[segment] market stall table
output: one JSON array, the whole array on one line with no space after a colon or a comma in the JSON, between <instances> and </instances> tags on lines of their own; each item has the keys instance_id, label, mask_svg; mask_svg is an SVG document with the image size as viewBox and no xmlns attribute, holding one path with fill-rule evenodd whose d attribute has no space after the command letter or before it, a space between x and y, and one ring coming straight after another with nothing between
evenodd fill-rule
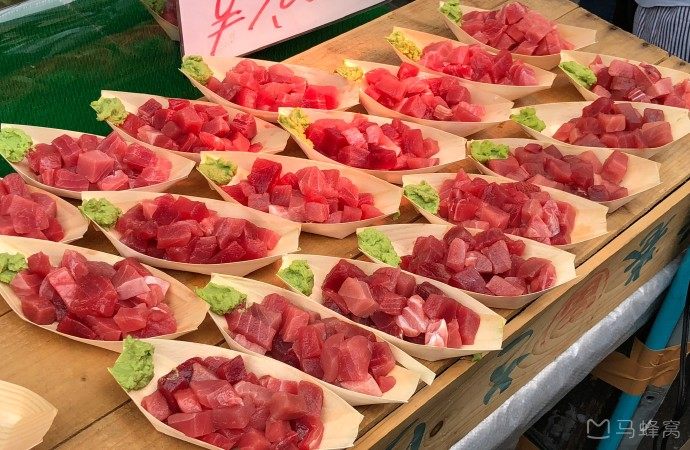
<instances>
[{"instance_id":1,"label":"market stall table","mask_svg":"<svg viewBox=\"0 0 690 450\"><path fill-rule=\"evenodd\" d=\"M521 311L498 311L510 320L505 329L504 351L488 353L481 359L464 358L426 364L439 374L433 385L424 387L406 404L359 407L365 418L360 429L359 448L448 448L469 431L634 291L678 254L687 239L690 216L690 155L685 151L690 140L687 136L653 159L661 163L661 185L644 193L609 217L607 235L576 247L579 280L552 290ZM0 353L3 357L0 379L21 384L43 396L58 408L58 416L40 448L187 448L191 446L156 432L106 371L116 358L114 353L69 341L21 321L3 301L0 305ZM288 61L333 70L345 58L396 64L396 56L384 38L395 25L452 38L437 11L437 0L420 0L304 52ZM530 0L523 3L560 22L598 30L598 42L584 51L600 52L686 70L685 64L564 0ZM354 235L339 241L306 233L301 240L301 252L361 259ZM518 100L516 106L561 101L578 101L582 98L561 74L552 88ZM196 171L189 179L175 186L172 192L218 199ZM184 340L220 345L224 339L208 317L197 332L184 336ZM504 137L525 137L516 124L506 123L474 135L473 138ZM92 229L76 245L114 252L103 236ZM204 286L209 277L195 274L169 272L191 287ZM424 222L409 204L405 202L395 223ZM251 278L280 285L275 275L277 263L251 274ZM494 9L503 1L472 1L463 3ZM301 156L296 144L291 141L284 155ZM468 161L450 167L449 171L472 168Z\"/></svg>"}]
</instances>

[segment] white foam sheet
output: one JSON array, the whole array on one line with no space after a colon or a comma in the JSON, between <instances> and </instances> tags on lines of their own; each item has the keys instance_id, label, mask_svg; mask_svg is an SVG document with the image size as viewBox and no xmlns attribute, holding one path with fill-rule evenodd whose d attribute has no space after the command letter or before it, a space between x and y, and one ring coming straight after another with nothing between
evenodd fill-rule
<instances>
[{"instance_id":1,"label":"white foam sheet","mask_svg":"<svg viewBox=\"0 0 690 450\"><path fill-rule=\"evenodd\" d=\"M664 268L645 284L641 286L606 317L587 332L530 381L510 397L490 415L476 427L452 446L450 450L484 450L514 448L519 437L537 420L550 409L569 391L587 376L596 365L625 341L650 318L659 297L670 284L680 262L680 256Z\"/></svg>"}]
</instances>

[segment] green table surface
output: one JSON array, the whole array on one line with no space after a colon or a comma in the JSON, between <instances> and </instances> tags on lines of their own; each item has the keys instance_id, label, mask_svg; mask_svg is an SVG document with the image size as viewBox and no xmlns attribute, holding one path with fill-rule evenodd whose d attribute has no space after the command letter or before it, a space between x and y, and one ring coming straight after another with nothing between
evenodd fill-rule
<instances>
[{"instance_id":1,"label":"green table surface","mask_svg":"<svg viewBox=\"0 0 690 450\"><path fill-rule=\"evenodd\" d=\"M179 43L170 40L142 5L137 0L78 0L70 4L0 24L0 122L32 125L75 130L98 134L106 134L111 130L103 123L97 121L88 103L99 97L101 89L141 92L180 98L198 98L200 94L179 72L180 56ZM254 53L250 57L276 61L280 61L371 20L388 12L389 8L382 4L341 21ZM0 176L7 174L12 169L0 158Z\"/></svg>"}]
</instances>

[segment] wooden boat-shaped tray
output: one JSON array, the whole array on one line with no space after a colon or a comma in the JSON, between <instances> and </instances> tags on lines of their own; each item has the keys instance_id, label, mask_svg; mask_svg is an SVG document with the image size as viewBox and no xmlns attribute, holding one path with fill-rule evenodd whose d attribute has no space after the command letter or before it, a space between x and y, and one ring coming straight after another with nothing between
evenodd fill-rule
<instances>
[{"instance_id":1,"label":"wooden boat-shaped tray","mask_svg":"<svg viewBox=\"0 0 690 450\"><path fill-rule=\"evenodd\" d=\"M560 35L565 39L572 43L575 49L582 48L596 43L596 30L578 27L557 23L556 27ZM440 13L446 25L459 41L464 43L481 45L484 49L493 53L498 53L500 50L482 43L464 31L460 25L454 22L442 13ZM514 57L518 58L531 65L547 70L551 69L560 63L560 53L549 55L537 56L512 53ZM483 12L488 10L462 5L460 5L460 10L464 15L472 11L476 11ZM440 2L441 6L445 2Z\"/></svg>"},{"instance_id":2,"label":"wooden boat-shaped tray","mask_svg":"<svg viewBox=\"0 0 690 450\"><path fill-rule=\"evenodd\" d=\"M435 373L393 345L377 336L377 340L388 343L398 365L388 375L396 378L396 385L389 391L378 397L349 390L308 375L312 382L321 384L337 394L353 406L386 403L406 403L415 392L420 379L430 385L435 377ZM268 294L277 294L283 296L292 304L300 309L317 313L322 318L337 318L358 327L362 326L347 319L322 305L312 301L300 294L265 283L246 278L227 276L213 273L210 282L218 285L232 287L248 296L244 304L248 307L254 303L260 303ZM229 333L226 317L210 312L211 317L223 335L230 348L247 353L259 355L239 344Z\"/></svg>"},{"instance_id":3,"label":"wooden boat-shaped tray","mask_svg":"<svg viewBox=\"0 0 690 450\"><path fill-rule=\"evenodd\" d=\"M540 186L541 190L549 193L554 200L570 203L577 211L575 222L571 235L571 242L568 244L555 246L561 249L566 250L574 247L586 241L603 235L607 233L606 216L608 211L607 207L575 195L551 188ZM455 178L455 174L429 174L423 177L416 175L404 177L403 186L410 184L418 184L425 181L438 191L445 180ZM426 210L411 202L420 213L432 224L452 224L441 217ZM504 178L486 175L481 175L468 173L469 178L482 178L489 182L504 183L511 183L515 181Z\"/></svg>"},{"instance_id":4,"label":"wooden boat-shaped tray","mask_svg":"<svg viewBox=\"0 0 690 450\"><path fill-rule=\"evenodd\" d=\"M300 65L239 57L226 57L204 56L203 59L218 80L223 80L227 72L243 60L248 59L261 66L267 67L276 64L281 64L291 69L295 75L305 78L309 84L337 87L340 95L340 99L337 110L345 110L359 103L356 85L337 75L318 69ZM241 106L230 101L217 94L196 80L185 74L191 83L203 94L205 98L215 103L246 111L258 118L271 122L277 122L279 112L255 109Z\"/></svg>"},{"instance_id":5,"label":"wooden boat-shaped tray","mask_svg":"<svg viewBox=\"0 0 690 450\"><path fill-rule=\"evenodd\" d=\"M576 273L574 264L575 255L557 248L522 237L511 235L507 235L510 239L523 241L525 245L524 258L537 257L546 259L552 262L556 270L556 279L554 285L545 290L517 296L498 296L463 290L461 290L490 308L513 309L520 309L541 295L556 287L576 279ZM412 249L417 238L424 236L433 236L441 240L446 232L453 227L452 225L432 224L396 224L371 227L368 227L382 233L390 239L394 249L399 256L412 254ZM380 264L386 264L372 255L359 248L371 260ZM471 234L477 234L481 230L467 229ZM358 234L366 228L358 230Z\"/></svg>"},{"instance_id":6,"label":"wooden boat-shaped tray","mask_svg":"<svg viewBox=\"0 0 690 450\"><path fill-rule=\"evenodd\" d=\"M190 289L173 277L164 272L149 266L147 268L153 275L171 283L165 298L165 303L169 306L177 322L177 329L175 333L156 337L156 338L173 339L196 330L203 321L209 306L194 294ZM72 250L81 254L91 261L101 261L112 265L123 259L122 257L82 247L78 247L61 243L25 238L3 236L0 240L0 253L21 253L27 258L35 253L42 252L48 255L54 265L58 265L65 250ZM0 282L0 293L14 312L23 320L31 324L73 340L117 352L122 351L122 341L111 341L92 339L86 339L57 331L57 321L50 325L39 325L32 322L23 313L20 300L9 285Z\"/></svg>"},{"instance_id":7,"label":"wooden boat-shaped tray","mask_svg":"<svg viewBox=\"0 0 690 450\"><path fill-rule=\"evenodd\" d=\"M298 243L300 231L300 225L272 215L239 205L218 200L188 196L183 196L191 200L205 203L209 210L216 211L220 217L243 218L258 226L270 229L278 233L281 237L275 248L269 251L266 257L251 260L217 264L202 264L179 262L153 257L139 252L129 247L120 241L120 233L113 228L107 229L95 223L94 224L107 238L121 255L125 257L132 257L146 264L161 268L191 272L203 274L220 273L243 276L269 264L278 259L284 254L297 251L299 247ZM123 214L132 207L144 200L151 200L165 194L160 194L148 192L89 192L83 192L82 200L105 198L120 209Z\"/></svg>"},{"instance_id":8,"label":"wooden boat-shaped tray","mask_svg":"<svg viewBox=\"0 0 690 450\"><path fill-rule=\"evenodd\" d=\"M399 119L435 128L460 136L467 136L503 122L509 117L512 102L491 92L485 91L472 86L466 86L470 92L473 104L481 104L485 109L485 114L481 121L477 122L446 121L416 118L386 107L364 92L368 84L364 78L360 82L360 102L371 115ZM343 64L347 67L359 67L365 73L378 68L383 68L395 75L398 70L398 66L371 62L345 59ZM417 77L423 79L439 78L439 75L424 72L420 72Z\"/></svg>"},{"instance_id":9,"label":"wooden boat-shaped tray","mask_svg":"<svg viewBox=\"0 0 690 450\"><path fill-rule=\"evenodd\" d=\"M546 128L540 132L520 124L524 131L535 139L556 144L564 144L584 150L592 149L591 147L572 145L553 138L553 136L563 123L582 115L582 109L592 103L588 101L581 102L566 102L531 105L527 106L534 109L538 118L544 121ZM628 103L642 114L645 108L653 108L663 110L666 119L670 124L673 141L660 147L648 148L609 148L609 150L617 150L644 158L650 158L672 146L675 142L690 132L690 117L687 109L654 104L634 102L620 102L615 103ZM518 114L523 107L513 109L512 114Z\"/></svg>"},{"instance_id":10,"label":"wooden boat-shaped tray","mask_svg":"<svg viewBox=\"0 0 690 450\"><path fill-rule=\"evenodd\" d=\"M257 134L251 142L253 144L258 143L262 144L262 148L259 153L278 153L283 151L286 147L289 136L286 132L279 127L262 119L255 117L257 129ZM128 113L136 114L140 106L150 99L155 99L165 107L168 107L168 98L149 94L102 90L101 93L101 98L117 98L124 104L125 108ZM108 125L127 141L137 143L153 149L159 149L168 153L173 153L182 157L189 159L198 163L200 158L199 153L177 151L154 146L146 143L129 134L121 128L108 121ZM220 105L229 113L229 117L233 117L242 111L238 109L229 107L225 105ZM189 100L193 105L218 106L216 103L194 100Z\"/></svg>"},{"instance_id":11,"label":"wooden boat-shaped tray","mask_svg":"<svg viewBox=\"0 0 690 450\"><path fill-rule=\"evenodd\" d=\"M476 87L485 91L494 93L508 100L514 100L534 93L543 90L550 89L556 76L554 73L545 70L527 63L524 64L534 71L537 82L535 85L510 85L487 83L457 77L464 85ZM415 43L420 50L433 43L444 42L450 42L454 48L467 45L454 40L415 30L399 27L393 27L393 32L400 32L409 40ZM401 60L419 67L423 71L441 76L453 76L442 72L431 69L409 58L391 44L391 46ZM513 54L514 59L517 56Z\"/></svg>"},{"instance_id":12,"label":"wooden boat-shaped tray","mask_svg":"<svg viewBox=\"0 0 690 450\"><path fill-rule=\"evenodd\" d=\"M587 67L598 55L604 64L608 66L614 60L620 60L628 62L635 65L641 64L642 62L609 55L569 50L561 50L561 62L573 61ZM653 65L659 72L663 78L670 77L674 85L681 82L686 79L690 79L689 73L657 65ZM598 95L576 81L570 74L558 67L563 72L574 87L578 90L585 100L593 101L600 97Z\"/></svg>"},{"instance_id":13,"label":"wooden boat-shaped tray","mask_svg":"<svg viewBox=\"0 0 690 450\"><path fill-rule=\"evenodd\" d=\"M301 225L303 231L315 234L341 239L355 232L357 228L370 225L398 211L402 194L401 189L362 171L339 164L277 155L262 155L243 153L236 153L229 155L224 152L202 152L202 162L206 157L219 158L226 161L231 161L237 165L237 172L229 184L235 184L247 177L255 160L261 158L277 162L282 164L283 172L294 172L305 167L315 166L321 170L336 169L340 171L341 175L350 179L359 189L361 193L371 193L374 198L374 205L384 214L378 217L350 222L328 224L324 223L306 223L290 222ZM227 201L238 204L236 200L210 179L206 178L210 186ZM278 216L272 215L277 221Z\"/></svg>"},{"instance_id":14,"label":"wooden boat-shaped tray","mask_svg":"<svg viewBox=\"0 0 690 450\"><path fill-rule=\"evenodd\" d=\"M628 169L620 185L628 190L628 195L619 199L597 203L608 207L609 214L632 200L639 194L660 184L660 164L650 160L628 154ZM551 145L556 145L563 155L578 155L588 150L594 153L602 163L610 156L613 150L606 148L591 147L586 150L581 147L573 146L563 143L555 144L551 142L535 141L530 139L514 138L504 138L500 139L488 139L488 141L509 146L512 154L514 149L534 142L544 147ZM468 153L480 171L485 174L500 177L501 175L493 171L483 164L473 159L469 150L471 144L471 140L468 144Z\"/></svg>"},{"instance_id":15,"label":"wooden boat-shaped tray","mask_svg":"<svg viewBox=\"0 0 690 450\"><path fill-rule=\"evenodd\" d=\"M224 348L191 342L147 339L144 340L154 346L153 362L154 366L154 378L147 386L139 390L126 392L131 399L156 430L167 435L204 448L213 450L219 448L200 440L194 439L158 420L141 406L142 399L157 390L157 380L169 372L182 362L194 357L223 357L231 359L237 356L241 356L248 371L253 373L259 377L269 375L281 379L295 381L311 381L305 373L270 358L247 354ZM324 424L323 436L318 449L324 450L348 448L354 444L363 416L346 402L328 389L323 389L323 401L322 420Z\"/></svg>"},{"instance_id":16,"label":"wooden boat-shaped tray","mask_svg":"<svg viewBox=\"0 0 690 450\"><path fill-rule=\"evenodd\" d=\"M195 164L188 159L178 156L173 152L138 141L135 142L153 151L157 156L168 160L171 164L170 177L164 182L142 187L126 189L128 191L139 191L164 192L177 183L187 178ZM35 173L30 168L26 157L18 163L8 162L17 173L29 184L61 197L76 199L81 198L81 191L76 191L54 187L43 183ZM23 131L32 138L34 144L50 144L57 136L66 135L76 139L83 134L90 134L74 131L32 126L8 124L2 124L0 128L16 128ZM104 136L96 136L102 138Z\"/></svg>"},{"instance_id":17,"label":"wooden boat-shaped tray","mask_svg":"<svg viewBox=\"0 0 690 450\"><path fill-rule=\"evenodd\" d=\"M0 380L0 443L4 449L30 449L41 443L45 435L50 428L57 413L57 409L42 397L25 387Z\"/></svg>"},{"instance_id":18,"label":"wooden boat-shaped tray","mask_svg":"<svg viewBox=\"0 0 690 450\"><path fill-rule=\"evenodd\" d=\"M503 331L505 319L462 291L440 282L413 274L417 283L428 282L439 288L445 295L477 313L481 319L474 343L457 348L443 348L409 342L371 327L365 327L381 338L391 343L409 355L426 360L432 361L469 355L494 350L498 350L502 347ZM307 262L314 275L314 288L312 293L308 298L317 303L322 304L322 286L325 278L330 271L342 258L314 255L300 254L298 255L286 255L282 260L281 269L288 267L294 260L302 260ZM347 261L360 268L368 275L372 274L376 269L388 266L370 262L348 259ZM293 291L297 292L287 281L283 280Z\"/></svg>"},{"instance_id":19,"label":"wooden boat-shaped tray","mask_svg":"<svg viewBox=\"0 0 690 450\"><path fill-rule=\"evenodd\" d=\"M439 172L445 169L451 164L466 158L465 151L461 146L467 141L462 137L451 134L438 129L419 124L406 122L406 124L413 129L420 129L424 138L433 138L439 143L439 152L431 157L440 159L438 165L418 169L392 170L358 169L383 180L396 184L401 184L403 175ZM381 125L390 123L391 119L370 115L365 115L357 113L336 111L328 111L299 108L312 122L321 119L340 119L350 123L356 116L364 116L367 121ZM345 167L351 167L334 160L315 149L311 141L298 134L292 129L285 127L309 159L316 161L321 161L341 165ZM279 108L279 114L287 116L294 108Z\"/></svg>"}]
</instances>

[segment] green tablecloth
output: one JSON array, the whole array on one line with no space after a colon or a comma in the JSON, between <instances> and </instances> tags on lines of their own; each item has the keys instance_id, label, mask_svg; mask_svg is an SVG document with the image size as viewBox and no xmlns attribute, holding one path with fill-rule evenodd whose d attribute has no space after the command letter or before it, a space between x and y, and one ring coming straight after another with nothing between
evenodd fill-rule
<instances>
[{"instance_id":1,"label":"green tablecloth","mask_svg":"<svg viewBox=\"0 0 690 450\"><path fill-rule=\"evenodd\" d=\"M135 0L79 0L72 3L23 18L0 24L0 122L15 123L69 129L106 135L110 129L104 124L96 121L88 102L98 97L101 89L141 92L181 98L197 98L200 93L179 73L180 53L179 44L170 40L157 25L141 4ZM386 13L389 7L379 6L334 24L255 53L252 57L277 61L282 60ZM11 170L3 159L0 163L0 177Z\"/></svg>"}]
</instances>

